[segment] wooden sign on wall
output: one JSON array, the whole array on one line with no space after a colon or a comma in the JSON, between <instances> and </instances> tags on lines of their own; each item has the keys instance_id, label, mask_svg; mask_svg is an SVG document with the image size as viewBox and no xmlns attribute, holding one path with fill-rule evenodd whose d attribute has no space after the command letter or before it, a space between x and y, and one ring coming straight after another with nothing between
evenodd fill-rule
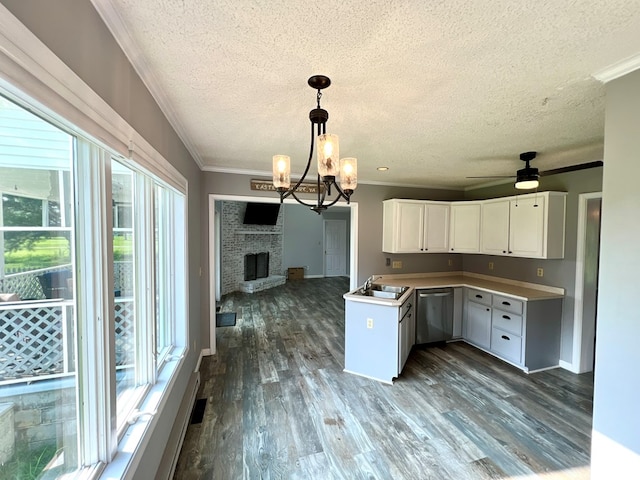
<instances>
[{"instance_id":1,"label":"wooden sign on wall","mask_svg":"<svg viewBox=\"0 0 640 480\"><path fill-rule=\"evenodd\" d=\"M276 189L272 182L268 180L262 180L252 179L250 182L250 186L251 190L270 191L276 191ZM297 188L296 193L309 193L313 194L318 192L318 187L317 183L303 183ZM321 184L321 192L324 188L324 185Z\"/></svg>"}]
</instances>

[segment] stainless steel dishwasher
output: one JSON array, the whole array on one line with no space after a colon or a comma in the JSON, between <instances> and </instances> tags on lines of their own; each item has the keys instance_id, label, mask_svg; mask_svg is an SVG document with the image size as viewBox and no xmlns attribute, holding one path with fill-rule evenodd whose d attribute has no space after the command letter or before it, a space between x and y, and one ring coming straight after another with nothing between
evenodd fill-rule
<instances>
[{"instance_id":1,"label":"stainless steel dishwasher","mask_svg":"<svg viewBox=\"0 0 640 480\"><path fill-rule=\"evenodd\" d=\"M453 288L444 288L442 289L425 289L417 291L416 343L416 345L425 345L440 342L444 342L452 338L453 326L453 308L454 292Z\"/></svg>"}]
</instances>

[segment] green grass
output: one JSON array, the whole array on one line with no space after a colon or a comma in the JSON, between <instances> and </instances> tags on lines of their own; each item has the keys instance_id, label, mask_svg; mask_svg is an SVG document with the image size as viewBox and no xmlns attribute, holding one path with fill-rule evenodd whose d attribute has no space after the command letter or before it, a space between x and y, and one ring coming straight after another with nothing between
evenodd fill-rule
<instances>
[{"instance_id":1,"label":"green grass","mask_svg":"<svg viewBox=\"0 0 640 480\"><path fill-rule=\"evenodd\" d=\"M63 237L55 237L47 239L41 239L34 241L32 245L22 247L12 251L4 251L4 258L5 268L8 272L21 271L21 272L38 269L48 268L71 263L71 255L68 238ZM119 261L131 259L133 255L133 242L131 238L127 238L123 236L116 235L113 240L113 249L114 261Z\"/></svg>"},{"instance_id":2,"label":"green grass","mask_svg":"<svg viewBox=\"0 0 640 480\"><path fill-rule=\"evenodd\" d=\"M0 478L4 479L21 480L36 480L42 472L44 468L57 452L56 444L50 444L36 450L30 450L26 448L17 449L12 459L4 464L0 465Z\"/></svg>"}]
</instances>

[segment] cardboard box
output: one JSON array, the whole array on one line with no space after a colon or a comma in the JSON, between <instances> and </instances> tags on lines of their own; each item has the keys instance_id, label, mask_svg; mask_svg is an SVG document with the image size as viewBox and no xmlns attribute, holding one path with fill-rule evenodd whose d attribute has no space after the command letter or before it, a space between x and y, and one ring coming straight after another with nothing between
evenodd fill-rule
<instances>
[{"instance_id":1,"label":"cardboard box","mask_svg":"<svg viewBox=\"0 0 640 480\"><path fill-rule=\"evenodd\" d=\"M291 267L293 268L288 268L288 280L295 280L304 279L304 268L302 267Z\"/></svg>"}]
</instances>

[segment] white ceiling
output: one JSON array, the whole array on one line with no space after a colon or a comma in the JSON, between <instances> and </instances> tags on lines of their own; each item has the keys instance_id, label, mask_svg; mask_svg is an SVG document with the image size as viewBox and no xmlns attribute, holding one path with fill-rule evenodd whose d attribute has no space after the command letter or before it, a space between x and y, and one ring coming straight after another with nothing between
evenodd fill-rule
<instances>
[{"instance_id":1,"label":"white ceiling","mask_svg":"<svg viewBox=\"0 0 640 480\"><path fill-rule=\"evenodd\" d=\"M487 181L464 178L479 175L510 175L523 166L518 153L534 149L540 153L533 164L543 170L603 159L604 87L593 75L624 60L634 61L640 50L640 2L636 0L531 1L497 0L374 0L362 1L326 0L316 4L299 0L166 0L159 2L132 0L91 0L200 166L205 170L243 172L270 177L272 155L279 153L291 155L293 173L301 173L308 155L310 131L308 113L316 104L316 92L306 84L311 74L329 75L333 84L323 92L322 105L330 113L326 131L340 135L340 155L358 157L359 182L462 188ZM377 166L389 166L388 172L377 172Z\"/></svg>"}]
</instances>

